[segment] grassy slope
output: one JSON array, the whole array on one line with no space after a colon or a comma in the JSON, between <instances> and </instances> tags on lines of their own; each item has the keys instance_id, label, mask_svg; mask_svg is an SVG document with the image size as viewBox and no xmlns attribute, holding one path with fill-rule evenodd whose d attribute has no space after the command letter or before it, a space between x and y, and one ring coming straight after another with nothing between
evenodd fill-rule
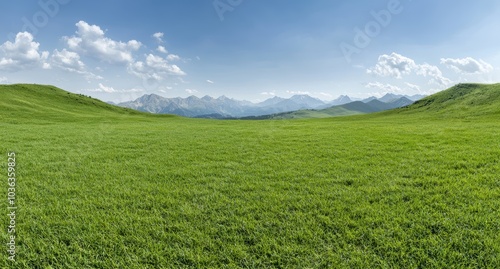
<instances>
[{"instance_id":1,"label":"grassy slope","mask_svg":"<svg viewBox=\"0 0 500 269\"><path fill-rule=\"evenodd\" d=\"M19 84L15 85L0 85L0 91L1 95L0 102L0 106L3 112L0 116L3 122L8 121L15 121L16 116L27 120L33 118L33 122L46 121L65 121L74 119L111 117L119 115L141 115L142 113L132 110L109 105L101 101L84 96L67 92L52 86L48 86L24 84Z\"/></svg>"},{"instance_id":2,"label":"grassy slope","mask_svg":"<svg viewBox=\"0 0 500 269\"><path fill-rule=\"evenodd\" d=\"M377 268L381 267L422 268L495 268L500 266L500 223L497 210L500 206L500 162L498 107L500 86L466 86L468 93L455 101L445 98L456 94L452 90L428 98L407 109L368 115L328 119L285 121L218 121L160 117L114 108L101 103L103 110L63 98L66 93L37 86L12 90L0 87L0 152L16 151L18 155L18 268L220 268ZM0 162L0 170L6 170L6 158ZM7 218L2 218L2 227L7 227ZM2 258L0 268L9 264ZM82 97L81 102L97 102ZM6 241L6 233L2 232L2 240Z\"/></svg>"},{"instance_id":3,"label":"grassy slope","mask_svg":"<svg viewBox=\"0 0 500 269\"><path fill-rule=\"evenodd\" d=\"M500 114L500 84L487 85L477 84L459 84L449 89L425 98L406 108L397 109L397 114L415 114L432 115L438 118L448 118L469 119L483 117L489 119Z\"/></svg>"}]
</instances>

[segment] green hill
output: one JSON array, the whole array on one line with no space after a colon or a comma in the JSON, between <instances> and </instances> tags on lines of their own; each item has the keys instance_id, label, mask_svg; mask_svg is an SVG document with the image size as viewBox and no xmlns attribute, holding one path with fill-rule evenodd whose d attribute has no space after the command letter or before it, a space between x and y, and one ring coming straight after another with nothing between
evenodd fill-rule
<instances>
[{"instance_id":1,"label":"green hill","mask_svg":"<svg viewBox=\"0 0 500 269\"><path fill-rule=\"evenodd\" d=\"M459 84L451 88L427 97L416 102L411 106L394 111L395 113L429 115L441 117L454 118L466 118L486 116L491 116L500 114L500 84L484 85L486 84Z\"/></svg>"},{"instance_id":2,"label":"green hill","mask_svg":"<svg viewBox=\"0 0 500 269\"><path fill-rule=\"evenodd\" d=\"M376 113L370 116L375 117L404 114L409 115L445 118L451 118L464 119L496 115L500 114L500 84L458 84L458 85L420 100L409 106L401 108L394 109L395 106L375 100L365 103L358 101L343 105L321 110L304 110L257 117L257 119L294 119L323 118Z\"/></svg>"},{"instance_id":3,"label":"green hill","mask_svg":"<svg viewBox=\"0 0 500 269\"><path fill-rule=\"evenodd\" d=\"M114 106L84 95L71 93L53 86L26 84L16 84L14 85L0 85L0 121L18 121L23 118L35 121L73 121L76 119L86 119L123 116L127 115L132 116L147 115L138 111Z\"/></svg>"}]
</instances>

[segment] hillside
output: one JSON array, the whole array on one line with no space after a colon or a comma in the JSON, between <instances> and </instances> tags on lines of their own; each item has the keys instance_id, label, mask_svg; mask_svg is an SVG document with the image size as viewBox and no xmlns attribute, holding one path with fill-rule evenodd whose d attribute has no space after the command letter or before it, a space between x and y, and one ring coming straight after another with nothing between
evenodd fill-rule
<instances>
[{"instance_id":1,"label":"hillside","mask_svg":"<svg viewBox=\"0 0 500 269\"><path fill-rule=\"evenodd\" d=\"M129 115L144 115L146 114L131 109L114 106L93 98L79 94L71 93L53 86L28 84L16 84L14 85L0 85L0 120L5 121L19 121L20 117L36 121L71 121L78 119L101 117L113 117Z\"/></svg>"},{"instance_id":2,"label":"hillside","mask_svg":"<svg viewBox=\"0 0 500 269\"><path fill-rule=\"evenodd\" d=\"M493 84L489 85L483 84L459 84L451 88L422 99L414 103L413 105L390 112L386 114L408 114L425 115L446 118L466 118L497 115L500 114L500 84Z\"/></svg>"}]
</instances>

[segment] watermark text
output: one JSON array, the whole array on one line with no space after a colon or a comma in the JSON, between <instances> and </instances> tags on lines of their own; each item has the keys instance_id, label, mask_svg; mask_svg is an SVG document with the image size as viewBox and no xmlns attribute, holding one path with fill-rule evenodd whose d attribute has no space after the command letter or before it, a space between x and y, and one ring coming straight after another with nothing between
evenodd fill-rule
<instances>
[{"instance_id":1,"label":"watermark text","mask_svg":"<svg viewBox=\"0 0 500 269\"><path fill-rule=\"evenodd\" d=\"M34 36L38 35L39 30L45 27L49 24L51 18L54 18L60 11L60 6L68 4L72 0L39 0L37 5L41 8L36 11L33 15L28 17L24 16L21 19L23 25L20 32L30 32ZM15 40L16 34L14 33L9 33L7 37L11 40Z\"/></svg>"},{"instance_id":2,"label":"watermark text","mask_svg":"<svg viewBox=\"0 0 500 269\"><path fill-rule=\"evenodd\" d=\"M241 5L242 4L244 0L214 0L213 2L213 6L218 15L220 20L224 22L224 14L228 12L233 12L237 6Z\"/></svg>"},{"instance_id":3,"label":"watermark text","mask_svg":"<svg viewBox=\"0 0 500 269\"><path fill-rule=\"evenodd\" d=\"M390 25L394 16L403 13L404 8L400 1L401 0L389 0L386 8L379 11L371 11L370 13L372 20L368 22L362 27L358 27L354 28L354 37L352 42L343 42L339 45L344 57L348 63L351 63L353 55L361 53L363 49L367 48L375 38L381 34L383 29L384 29Z\"/></svg>"},{"instance_id":4,"label":"watermark text","mask_svg":"<svg viewBox=\"0 0 500 269\"><path fill-rule=\"evenodd\" d=\"M9 152L8 155L7 165L8 169L7 173L8 177L8 184L7 199L8 203L7 207L9 224L7 229L8 235L7 249L8 255L8 259L15 262L16 252L16 212L17 208L16 199L16 152Z\"/></svg>"}]
</instances>

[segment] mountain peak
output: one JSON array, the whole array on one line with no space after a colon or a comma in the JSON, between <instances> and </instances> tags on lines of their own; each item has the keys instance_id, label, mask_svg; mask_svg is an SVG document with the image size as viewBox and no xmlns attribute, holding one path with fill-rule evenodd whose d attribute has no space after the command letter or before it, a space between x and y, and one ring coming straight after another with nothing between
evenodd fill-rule
<instances>
[{"instance_id":1,"label":"mountain peak","mask_svg":"<svg viewBox=\"0 0 500 269\"><path fill-rule=\"evenodd\" d=\"M346 104L351 102L353 101L349 96L345 95L341 95L336 99L328 103L330 105L328 106L333 106Z\"/></svg>"},{"instance_id":2,"label":"mountain peak","mask_svg":"<svg viewBox=\"0 0 500 269\"><path fill-rule=\"evenodd\" d=\"M294 95L289 99L294 100L304 100L308 99L319 100L319 99L312 97L306 94L296 94L298 95Z\"/></svg>"},{"instance_id":3,"label":"mountain peak","mask_svg":"<svg viewBox=\"0 0 500 269\"><path fill-rule=\"evenodd\" d=\"M278 96L274 96L260 103L253 103L246 101L239 101L223 95L217 98L206 95L201 98L192 95L186 98L167 98L154 94L147 94L135 100L118 105L152 113L173 114L190 117L221 115L226 115L230 117L237 117L256 116L294 111L304 109L324 109L351 103L355 100L346 95L342 95L333 101L328 103L306 94L297 94L287 99ZM371 103L381 108L386 108L388 102L397 100L402 97L394 94L387 94L383 97L389 99L385 101L380 99L372 98L368 100L363 100L364 104L375 99L385 104ZM403 106L409 103L406 99L391 105L389 107L402 105ZM357 102L355 106L361 107Z\"/></svg>"},{"instance_id":4,"label":"mountain peak","mask_svg":"<svg viewBox=\"0 0 500 269\"><path fill-rule=\"evenodd\" d=\"M139 100L146 101L159 100L166 99L166 98L156 94L146 94L139 98Z\"/></svg>"}]
</instances>

